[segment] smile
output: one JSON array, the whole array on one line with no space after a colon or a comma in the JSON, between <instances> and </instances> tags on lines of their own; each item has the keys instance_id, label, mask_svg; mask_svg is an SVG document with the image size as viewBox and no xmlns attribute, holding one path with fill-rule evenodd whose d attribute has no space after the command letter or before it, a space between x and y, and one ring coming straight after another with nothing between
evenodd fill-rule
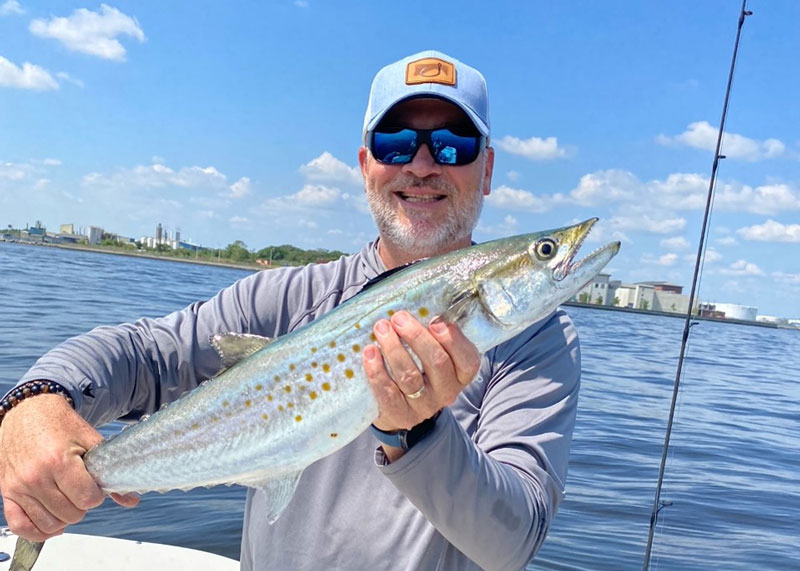
<instances>
[{"instance_id":1,"label":"smile","mask_svg":"<svg viewBox=\"0 0 800 571\"><path fill-rule=\"evenodd\" d=\"M405 193L406 192L398 192L397 195L403 200L407 202L418 203L430 203L439 201L444 199L447 197L444 195L430 195L426 194L422 195Z\"/></svg>"}]
</instances>

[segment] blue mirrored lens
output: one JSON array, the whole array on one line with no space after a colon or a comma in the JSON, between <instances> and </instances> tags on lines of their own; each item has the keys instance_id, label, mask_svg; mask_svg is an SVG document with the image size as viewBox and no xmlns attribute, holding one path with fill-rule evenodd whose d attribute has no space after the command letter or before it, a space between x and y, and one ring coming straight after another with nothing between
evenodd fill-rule
<instances>
[{"instance_id":1,"label":"blue mirrored lens","mask_svg":"<svg viewBox=\"0 0 800 571\"><path fill-rule=\"evenodd\" d=\"M467 164L475 160L477 153L480 138L473 136L463 136L455 134L448 129L439 129L431 132L430 137L433 155L437 163L449 165L460 165Z\"/></svg>"},{"instance_id":2,"label":"blue mirrored lens","mask_svg":"<svg viewBox=\"0 0 800 571\"><path fill-rule=\"evenodd\" d=\"M410 163L416 153L418 135L414 130L408 129L404 129L396 132L374 132L372 136L372 148L370 149L374 157L380 162L388 164L405 164Z\"/></svg>"}]
</instances>

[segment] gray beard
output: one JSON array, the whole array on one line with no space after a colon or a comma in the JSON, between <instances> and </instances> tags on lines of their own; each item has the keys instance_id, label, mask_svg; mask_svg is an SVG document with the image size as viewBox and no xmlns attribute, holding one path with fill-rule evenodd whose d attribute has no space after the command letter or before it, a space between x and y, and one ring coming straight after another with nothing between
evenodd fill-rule
<instances>
[{"instance_id":1,"label":"gray beard","mask_svg":"<svg viewBox=\"0 0 800 571\"><path fill-rule=\"evenodd\" d=\"M413 175L400 175L379 191L368 186L366 194L371 212L379 231L381 239L419 258L432 256L452 250L454 243L470 238L477 224L483 205L483 185L486 174L482 174L478 187L473 190L475 198L467 203L454 205L448 213L445 220L438 219L428 220L420 218L411 220L410 224L399 220L396 215L396 210L386 198L395 192L424 185L452 197L457 195L458 191L452 184L440 179L423 180Z\"/></svg>"}]
</instances>

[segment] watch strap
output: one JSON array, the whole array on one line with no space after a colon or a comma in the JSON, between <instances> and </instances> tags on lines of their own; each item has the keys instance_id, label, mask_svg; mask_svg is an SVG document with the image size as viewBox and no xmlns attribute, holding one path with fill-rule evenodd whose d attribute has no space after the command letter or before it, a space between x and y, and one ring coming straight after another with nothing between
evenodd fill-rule
<instances>
[{"instance_id":1,"label":"watch strap","mask_svg":"<svg viewBox=\"0 0 800 571\"><path fill-rule=\"evenodd\" d=\"M400 448L407 451L431 432L435 426L437 419L441 412L440 410L433 416L425 420L408 430L384 431L372 425L369 426L373 434L380 442L389 446Z\"/></svg>"}]
</instances>

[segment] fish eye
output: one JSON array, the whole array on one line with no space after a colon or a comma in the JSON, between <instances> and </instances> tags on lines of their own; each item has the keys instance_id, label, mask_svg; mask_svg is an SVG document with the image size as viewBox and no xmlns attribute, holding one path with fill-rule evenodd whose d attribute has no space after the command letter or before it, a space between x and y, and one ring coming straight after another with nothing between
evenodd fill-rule
<instances>
[{"instance_id":1,"label":"fish eye","mask_svg":"<svg viewBox=\"0 0 800 571\"><path fill-rule=\"evenodd\" d=\"M545 238L540 240L535 244L533 249L536 256L541 260L549 260L554 257L558 249L556 241L550 238Z\"/></svg>"}]
</instances>

